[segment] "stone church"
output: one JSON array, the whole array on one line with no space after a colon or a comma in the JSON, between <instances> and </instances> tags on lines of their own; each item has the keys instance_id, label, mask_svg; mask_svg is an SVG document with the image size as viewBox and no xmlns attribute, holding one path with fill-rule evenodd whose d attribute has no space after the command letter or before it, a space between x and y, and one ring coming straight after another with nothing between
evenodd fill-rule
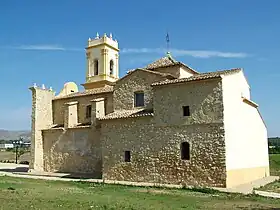
<instances>
[{"instance_id":1,"label":"stone church","mask_svg":"<svg viewBox=\"0 0 280 210\"><path fill-rule=\"evenodd\" d=\"M30 88L32 92L32 138L30 170L50 172L79 173L86 174L93 178L108 180L170 184L181 184L193 186L220 187L232 187L270 175L267 136L267 130L256 103L250 97L250 87L241 68L202 73L195 70L183 63L175 60L170 53L146 66L129 71L125 76L119 79L119 51L118 42L105 34L88 40L86 51L86 76L83 91L79 91L77 85L73 82L66 83L58 95L50 88L34 86Z\"/></svg>"}]
</instances>

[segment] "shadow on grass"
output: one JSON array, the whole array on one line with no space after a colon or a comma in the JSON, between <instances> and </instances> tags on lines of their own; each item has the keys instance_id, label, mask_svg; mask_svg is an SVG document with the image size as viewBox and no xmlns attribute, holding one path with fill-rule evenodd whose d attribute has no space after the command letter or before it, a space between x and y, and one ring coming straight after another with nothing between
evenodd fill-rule
<instances>
[{"instance_id":1,"label":"shadow on grass","mask_svg":"<svg viewBox=\"0 0 280 210\"><path fill-rule=\"evenodd\" d=\"M22 166L24 167L9 168L2 168L1 167L0 172L8 172L12 173L17 172L28 172L29 168L28 166L26 167Z\"/></svg>"},{"instance_id":2,"label":"shadow on grass","mask_svg":"<svg viewBox=\"0 0 280 210\"><path fill-rule=\"evenodd\" d=\"M98 174L99 175L92 173L93 174L89 173L70 173L67 175L61 176L61 178L79 179L102 179L102 176Z\"/></svg>"},{"instance_id":3,"label":"shadow on grass","mask_svg":"<svg viewBox=\"0 0 280 210\"><path fill-rule=\"evenodd\" d=\"M205 188L207 187L203 188L196 187L194 188L190 188L184 187L181 189L190 191L194 192L198 192L208 194L214 194L221 193L221 192L215 189L209 188Z\"/></svg>"}]
</instances>

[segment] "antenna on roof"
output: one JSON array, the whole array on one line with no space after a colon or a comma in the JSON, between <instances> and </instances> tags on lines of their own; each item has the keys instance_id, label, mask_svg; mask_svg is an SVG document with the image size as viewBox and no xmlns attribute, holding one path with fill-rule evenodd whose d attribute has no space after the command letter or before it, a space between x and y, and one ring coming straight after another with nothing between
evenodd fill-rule
<instances>
[{"instance_id":1,"label":"antenna on roof","mask_svg":"<svg viewBox=\"0 0 280 210\"><path fill-rule=\"evenodd\" d=\"M170 45L170 42L168 30L167 31L166 37L167 51L167 55L170 55L169 49Z\"/></svg>"}]
</instances>

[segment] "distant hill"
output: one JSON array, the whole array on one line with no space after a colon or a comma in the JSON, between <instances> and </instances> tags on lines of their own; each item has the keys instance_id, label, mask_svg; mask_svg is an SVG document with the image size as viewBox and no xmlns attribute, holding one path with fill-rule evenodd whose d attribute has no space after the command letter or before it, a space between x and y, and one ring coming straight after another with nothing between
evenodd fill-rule
<instances>
[{"instance_id":1,"label":"distant hill","mask_svg":"<svg viewBox=\"0 0 280 210\"><path fill-rule=\"evenodd\" d=\"M0 129L0 140L16 140L20 138L21 136L23 139L23 141L28 142L30 141L31 133L31 132L26 130L24 131L13 131Z\"/></svg>"}]
</instances>

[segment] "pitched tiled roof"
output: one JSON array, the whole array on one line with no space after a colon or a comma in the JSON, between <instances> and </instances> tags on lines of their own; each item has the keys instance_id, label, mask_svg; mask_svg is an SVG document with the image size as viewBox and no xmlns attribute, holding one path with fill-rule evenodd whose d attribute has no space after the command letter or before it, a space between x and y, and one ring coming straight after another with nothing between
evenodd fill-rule
<instances>
[{"instance_id":1,"label":"pitched tiled roof","mask_svg":"<svg viewBox=\"0 0 280 210\"><path fill-rule=\"evenodd\" d=\"M146 66L145 68L148 69L152 69L164 67L174 65L176 65L178 62L174 60L171 56L167 56L163 57Z\"/></svg>"},{"instance_id":2,"label":"pitched tiled roof","mask_svg":"<svg viewBox=\"0 0 280 210\"><path fill-rule=\"evenodd\" d=\"M168 77L173 79L176 78L172 75L168 73L166 73L158 72L146 69L140 68L134 70L140 70L154 74L160 75L166 77Z\"/></svg>"},{"instance_id":3,"label":"pitched tiled roof","mask_svg":"<svg viewBox=\"0 0 280 210\"><path fill-rule=\"evenodd\" d=\"M116 111L107 115L103 117L99 118L99 120L108 120L113 119L130 118L146 116L153 116L153 110L149 110L143 108L143 109L124 110L122 110Z\"/></svg>"},{"instance_id":4,"label":"pitched tiled roof","mask_svg":"<svg viewBox=\"0 0 280 210\"><path fill-rule=\"evenodd\" d=\"M160 68L164 68L173 66L178 65L186 67L188 69L194 73L197 74L198 72L193 69L185 64L181 62L177 61L169 54L166 55L166 56L159 59L150 64L149 64L143 69L154 70Z\"/></svg>"},{"instance_id":5,"label":"pitched tiled roof","mask_svg":"<svg viewBox=\"0 0 280 210\"><path fill-rule=\"evenodd\" d=\"M84 92L79 92L73 93L63 96L58 97L57 95L54 99L54 100L59 99L63 99L67 98L78 97L88 95L92 95L104 93L108 93L113 92L113 86L104 86L106 87L92 89L83 91Z\"/></svg>"},{"instance_id":6,"label":"pitched tiled roof","mask_svg":"<svg viewBox=\"0 0 280 210\"><path fill-rule=\"evenodd\" d=\"M176 78L172 75L167 73L163 73L155 71L153 71L141 68L136 68L138 69L133 69L126 72L128 73L117 81L117 82L122 80L127 77L131 74L135 72L136 71L142 71L154 74L160 75L169 79L173 79Z\"/></svg>"},{"instance_id":7,"label":"pitched tiled roof","mask_svg":"<svg viewBox=\"0 0 280 210\"><path fill-rule=\"evenodd\" d=\"M238 69L225 70L213 72L203 73L199 74L186 78L177 79L171 80L166 80L158 82L152 84L152 86L164 85L168 84L181 83L192 81L203 80L208 79L221 77L223 75L233 74L241 71L241 69L240 68L236 68Z\"/></svg>"}]
</instances>

